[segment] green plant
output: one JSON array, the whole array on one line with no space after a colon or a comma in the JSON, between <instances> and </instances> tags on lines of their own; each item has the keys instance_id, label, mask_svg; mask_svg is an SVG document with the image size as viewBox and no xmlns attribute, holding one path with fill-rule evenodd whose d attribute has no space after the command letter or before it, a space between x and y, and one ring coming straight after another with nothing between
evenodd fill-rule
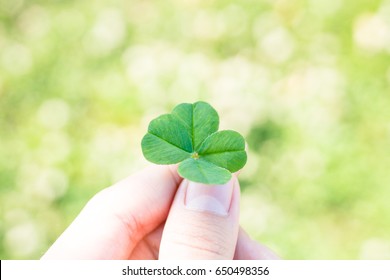
<instances>
[{"instance_id":1,"label":"green plant","mask_svg":"<svg viewBox=\"0 0 390 280\"><path fill-rule=\"evenodd\" d=\"M171 114L164 114L151 121L148 128L148 133L143 137L141 145L144 156L149 161L158 164L173 164L180 163L178 167L178 172L182 177L192 181L208 184L223 184L229 181L231 177L231 173L239 170L245 165L247 158L245 150L245 139L238 133L231 130L218 131L219 125L219 118L218 114L212 106L205 102L197 102L193 104L185 103L180 104L174 108Z\"/></svg>"}]
</instances>

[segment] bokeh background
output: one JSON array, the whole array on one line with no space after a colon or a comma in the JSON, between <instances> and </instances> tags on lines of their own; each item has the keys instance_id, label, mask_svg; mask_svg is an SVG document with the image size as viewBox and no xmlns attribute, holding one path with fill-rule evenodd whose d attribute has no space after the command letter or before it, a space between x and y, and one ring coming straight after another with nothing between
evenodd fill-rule
<instances>
[{"instance_id":1,"label":"bokeh background","mask_svg":"<svg viewBox=\"0 0 390 280\"><path fill-rule=\"evenodd\" d=\"M140 142L150 120L169 111L178 103L203 100L212 104L220 114L222 128L235 129L245 136L248 144L249 161L240 176L242 187L241 223L251 236L272 248L286 259L390 259L390 1L364 0L267 0L216 1L204 0L114 0L108 1L0 0L0 259L38 259L74 218L93 194L148 164L142 156Z\"/></svg>"}]
</instances>

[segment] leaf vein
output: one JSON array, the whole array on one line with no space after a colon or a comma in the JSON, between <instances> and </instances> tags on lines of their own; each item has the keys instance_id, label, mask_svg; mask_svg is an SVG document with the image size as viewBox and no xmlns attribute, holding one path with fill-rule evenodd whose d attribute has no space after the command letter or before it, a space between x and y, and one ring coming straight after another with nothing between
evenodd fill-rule
<instances>
[{"instance_id":1,"label":"leaf vein","mask_svg":"<svg viewBox=\"0 0 390 280\"><path fill-rule=\"evenodd\" d=\"M191 131L191 137L193 149L194 152L196 148L195 144L194 133L194 118L195 104L192 104L192 115L191 113L192 118Z\"/></svg>"},{"instance_id":2,"label":"leaf vein","mask_svg":"<svg viewBox=\"0 0 390 280\"><path fill-rule=\"evenodd\" d=\"M213 152L201 153L200 155L204 156L207 155L211 155L220 154L231 153L242 152L245 150L232 150L228 151L221 151Z\"/></svg>"},{"instance_id":3,"label":"leaf vein","mask_svg":"<svg viewBox=\"0 0 390 280\"><path fill-rule=\"evenodd\" d=\"M189 152L185 150L181 147L175 144L170 142L163 138L153 133L149 132L148 133L158 138L171 145L183 151L188 153Z\"/></svg>"}]
</instances>

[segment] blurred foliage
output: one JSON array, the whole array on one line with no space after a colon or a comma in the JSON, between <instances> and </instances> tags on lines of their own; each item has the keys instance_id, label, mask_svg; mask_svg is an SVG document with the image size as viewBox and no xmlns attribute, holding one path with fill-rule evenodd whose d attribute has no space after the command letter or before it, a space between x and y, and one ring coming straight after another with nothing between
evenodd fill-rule
<instances>
[{"instance_id":1,"label":"blurred foliage","mask_svg":"<svg viewBox=\"0 0 390 280\"><path fill-rule=\"evenodd\" d=\"M247 136L249 160L240 177L243 185L241 223L254 238L271 247L283 257L290 259L390 259L390 146L390 1L364 0L347 1L303 0L257 1L154 0L114 1L0 0L0 259L39 258L74 218L94 193L147 164L141 154L140 141L151 119L172 109L177 103L204 100L211 103L220 114L222 128L234 129Z\"/></svg>"}]
</instances>

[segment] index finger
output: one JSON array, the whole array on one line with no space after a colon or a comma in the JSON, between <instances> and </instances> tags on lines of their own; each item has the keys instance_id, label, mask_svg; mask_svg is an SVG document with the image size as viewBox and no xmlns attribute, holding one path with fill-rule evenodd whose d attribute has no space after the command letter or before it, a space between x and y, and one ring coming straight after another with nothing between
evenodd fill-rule
<instances>
[{"instance_id":1,"label":"index finger","mask_svg":"<svg viewBox=\"0 0 390 280\"><path fill-rule=\"evenodd\" d=\"M79 215L58 239L43 257L45 259L127 259L137 242L159 225L166 219L177 188L182 180L176 171L176 166L163 166L153 165L101 191L90 200Z\"/></svg>"}]
</instances>

